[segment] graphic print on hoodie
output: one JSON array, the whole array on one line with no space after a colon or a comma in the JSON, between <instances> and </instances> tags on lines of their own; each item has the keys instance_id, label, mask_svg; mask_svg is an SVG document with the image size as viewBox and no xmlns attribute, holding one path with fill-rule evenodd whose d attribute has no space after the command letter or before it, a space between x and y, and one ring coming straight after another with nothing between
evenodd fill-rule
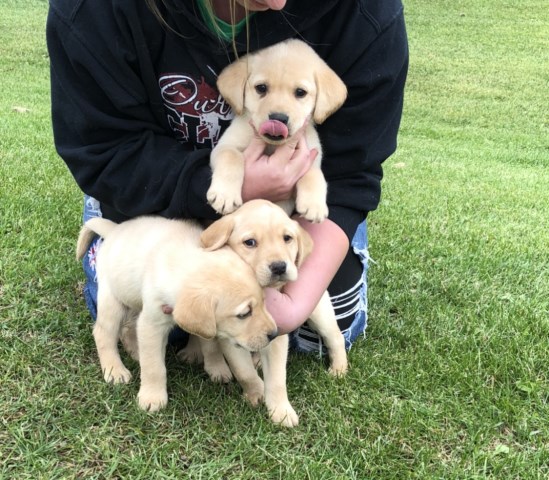
<instances>
[{"instance_id":1,"label":"graphic print on hoodie","mask_svg":"<svg viewBox=\"0 0 549 480\"><path fill-rule=\"evenodd\" d=\"M203 76L198 79L185 74L171 73L161 74L159 84L161 95L167 114L169 124L178 140L182 143L190 143L196 145L200 148L213 148L217 143L222 133L226 128L234 116L231 108L224 100L215 87L210 86L205 80Z\"/></svg>"}]
</instances>

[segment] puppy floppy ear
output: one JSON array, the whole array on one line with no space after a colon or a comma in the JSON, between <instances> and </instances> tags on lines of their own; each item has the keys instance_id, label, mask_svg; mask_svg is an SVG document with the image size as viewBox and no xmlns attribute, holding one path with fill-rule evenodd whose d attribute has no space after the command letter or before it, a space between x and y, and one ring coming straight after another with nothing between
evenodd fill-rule
<instances>
[{"instance_id":1,"label":"puppy floppy ear","mask_svg":"<svg viewBox=\"0 0 549 480\"><path fill-rule=\"evenodd\" d=\"M303 262L308 255L312 252L314 244L312 238L308 232L303 228L300 225L297 237L298 248L298 252L296 260L296 266L300 267Z\"/></svg>"},{"instance_id":2,"label":"puppy floppy ear","mask_svg":"<svg viewBox=\"0 0 549 480\"><path fill-rule=\"evenodd\" d=\"M347 89L344 83L339 77L325 62L317 71L315 77L317 89L317 95L315 107L313 114L313 119L316 124L320 124L333 113L342 106L347 96Z\"/></svg>"},{"instance_id":3,"label":"puppy floppy ear","mask_svg":"<svg viewBox=\"0 0 549 480\"><path fill-rule=\"evenodd\" d=\"M210 251L216 250L226 245L234 228L234 220L232 215L227 215L214 222L205 230L201 233L201 243L205 250Z\"/></svg>"},{"instance_id":4,"label":"puppy floppy ear","mask_svg":"<svg viewBox=\"0 0 549 480\"><path fill-rule=\"evenodd\" d=\"M208 339L213 338L216 334L216 327L215 312L216 302L213 296L208 294L208 290L197 287L184 287L178 297L173 310L173 318L177 325L189 333Z\"/></svg>"},{"instance_id":5,"label":"puppy floppy ear","mask_svg":"<svg viewBox=\"0 0 549 480\"><path fill-rule=\"evenodd\" d=\"M244 109L244 101L245 87L248 76L248 57L244 57L226 67L220 74L217 80L217 87L222 96L238 115L242 114Z\"/></svg>"}]
</instances>

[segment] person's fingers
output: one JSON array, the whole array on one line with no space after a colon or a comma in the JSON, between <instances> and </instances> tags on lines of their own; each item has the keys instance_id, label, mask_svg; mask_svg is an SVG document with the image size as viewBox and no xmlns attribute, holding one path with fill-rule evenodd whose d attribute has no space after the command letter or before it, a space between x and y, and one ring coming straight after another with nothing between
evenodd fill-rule
<instances>
[{"instance_id":1,"label":"person's fingers","mask_svg":"<svg viewBox=\"0 0 549 480\"><path fill-rule=\"evenodd\" d=\"M309 167L314 163L319 152L316 148L314 148L310 150L309 159L310 160Z\"/></svg>"},{"instance_id":2,"label":"person's fingers","mask_svg":"<svg viewBox=\"0 0 549 480\"><path fill-rule=\"evenodd\" d=\"M244 151L245 161L253 162L260 158L263 154L265 149L265 143L260 137L254 136L248 146Z\"/></svg>"},{"instance_id":3,"label":"person's fingers","mask_svg":"<svg viewBox=\"0 0 549 480\"><path fill-rule=\"evenodd\" d=\"M297 144L296 149L302 149L305 151L309 151L309 147L306 136L303 134L300 138Z\"/></svg>"},{"instance_id":4,"label":"person's fingers","mask_svg":"<svg viewBox=\"0 0 549 480\"><path fill-rule=\"evenodd\" d=\"M310 169L314 162L318 154L318 150L316 149L311 149L308 154L309 155L305 156L304 161L300 162L299 163L299 168L296 172L298 179L300 178Z\"/></svg>"},{"instance_id":5,"label":"person's fingers","mask_svg":"<svg viewBox=\"0 0 549 480\"><path fill-rule=\"evenodd\" d=\"M308 147L306 150L297 148L290 161L286 163L285 170L287 178L292 180L290 181L294 183L298 180L310 169L318 154L318 149L313 149L309 150Z\"/></svg>"},{"instance_id":6,"label":"person's fingers","mask_svg":"<svg viewBox=\"0 0 549 480\"><path fill-rule=\"evenodd\" d=\"M295 136L288 142L278 147L271 157L272 161L282 165L296 161L301 163L305 157L309 154L309 147L305 137L303 134L296 139Z\"/></svg>"},{"instance_id":7,"label":"person's fingers","mask_svg":"<svg viewBox=\"0 0 549 480\"><path fill-rule=\"evenodd\" d=\"M297 148L302 148L302 146L307 146L305 138L305 131L310 121L306 120L302 126L297 130L289 141L285 143L288 148L294 150Z\"/></svg>"}]
</instances>

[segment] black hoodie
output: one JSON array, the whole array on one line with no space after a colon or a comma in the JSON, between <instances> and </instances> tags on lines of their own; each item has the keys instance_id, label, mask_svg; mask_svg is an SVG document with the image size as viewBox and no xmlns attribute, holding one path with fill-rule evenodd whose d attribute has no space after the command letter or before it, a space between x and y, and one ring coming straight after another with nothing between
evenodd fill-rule
<instances>
[{"instance_id":1,"label":"black hoodie","mask_svg":"<svg viewBox=\"0 0 549 480\"><path fill-rule=\"evenodd\" d=\"M51 61L52 117L56 148L84 192L99 200L105 217L118 221L144 214L159 214L166 217L217 218L205 198L210 183L209 154L233 114L215 89L216 76L234 57L232 44L221 41L204 26L194 0L165 0L163 13L171 28L163 27L147 8L144 0L51 0L47 26L47 41ZM330 216L351 238L357 225L380 201L381 163L394 152L402 110L403 93L408 61L407 42L401 0L289 0L283 11L256 12L251 18L248 31L244 29L235 40L240 55L295 36L307 41L339 75L348 87L349 95L345 105L318 128L323 148L323 171L327 180Z\"/></svg>"}]
</instances>

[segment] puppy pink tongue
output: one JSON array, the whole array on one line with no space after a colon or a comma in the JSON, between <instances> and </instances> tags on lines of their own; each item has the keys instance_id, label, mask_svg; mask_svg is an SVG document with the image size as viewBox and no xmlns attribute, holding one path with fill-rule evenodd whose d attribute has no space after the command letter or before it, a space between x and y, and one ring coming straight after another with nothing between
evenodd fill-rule
<instances>
[{"instance_id":1,"label":"puppy pink tongue","mask_svg":"<svg viewBox=\"0 0 549 480\"><path fill-rule=\"evenodd\" d=\"M288 135L288 130L287 126L283 123L277 120L269 120L262 123L259 128L259 135L265 135L273 137L279 137L286 138Z\"/></svg>"}]
</instances>

